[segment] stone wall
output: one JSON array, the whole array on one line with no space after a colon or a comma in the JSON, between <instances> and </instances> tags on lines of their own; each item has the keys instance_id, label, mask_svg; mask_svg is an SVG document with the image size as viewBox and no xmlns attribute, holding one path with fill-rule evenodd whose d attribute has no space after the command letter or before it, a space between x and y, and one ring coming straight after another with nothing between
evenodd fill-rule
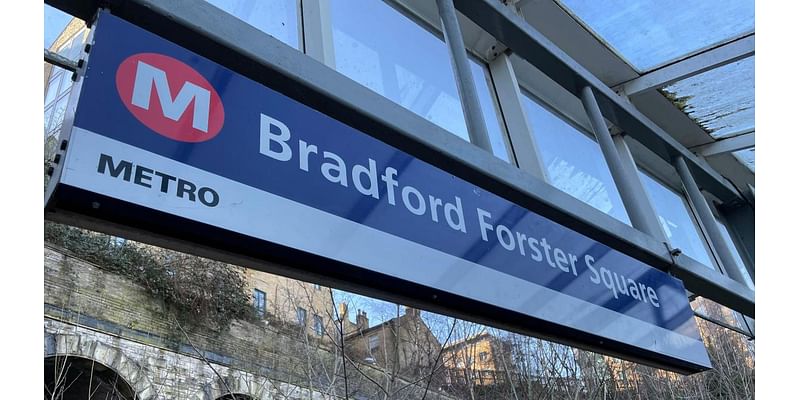
<instances>
[{"instance_id":1,"label":"stone wall","mask_svg":"<svg viewBox=\"0 0 800 400\"><path fill-rule=\"evenodd\" d=\"M199 325L184 326L168 311L163 303L142 287L124 277L70 255L65 250L46 246L44 250L44 356L78 356L94 360L112 369L130 384L142 399L214 399L230 391L248 395L255 399L332 399L343 393L343 376L341 354L327 342L319 340L300 329L288 332L267 321L248 322L235 320L224 332L216 332ZM357 365L350 363L347 369L351 398L369 399L383 396L383 391L392 388L398 392L389 398L420 398L425 381L410 383L369 365ZM446 398L439 393L431 392L426 397L431 399ZM391 378L391 385L378 387Z\"/></svg>"},{"instance_id":2,"label":"stone wall","mask_svg":"<svg viewBox=\"0 0 800 400\"><path fill-rule=\"evenodd\" d=\"M193 357L166 349L157 347L85 327L44 317L45 357L58 355L88 358L111 368L135 390L141 400L152 399L183 399L212 400L229 393L228 388L234 393L247 395L257 400L278 399L329 399L333 397L295 385L269 379L214 363L207 363L199 357Z\"/></svg>"},{"instance_id":3,"label":"stone wall","mask_svg":"<svg viewBox=\"0 0 800 400\"><path fill-rule=\"evenodd\" d=\"M234 321L225 332L214 332L196 326L190 327L179 326L175 318L170 317L162 302L152 296L142 287L119 275L105 271L100 267L67 255L63 250L46 247L44 260L45 276L45 297L44 301L45 331L52 338L46 339L46 355L54 355L52 342L70 350L66 354L92 354L93 343L101 343L134 360L137 368L147 371L145 380L137 375L137 391L155 385L153 389L141 393L141 398L150 398L149 393L160 393L159 398L211 398L220 391L220 384L207 364L226 371L233 366L231 378L243 376L269 376L270 380L257 379L245 385L257 388L253 398L270 398L283 384L290 388L294 386L313 386L306 383L313 380L335 386L336 375L330 376L328 381L307 367L307 359L311 357L319 362L335 363L332 353L316 349L315 343L304 340L302 335L291 336L274 330L264 321L257 323ZM144 384L146 380L155 381L150 386ZM202 397L187 397L190 393ZM78 348L82 349L80 353L73 352Z\"/></svg>"}]
</instances>

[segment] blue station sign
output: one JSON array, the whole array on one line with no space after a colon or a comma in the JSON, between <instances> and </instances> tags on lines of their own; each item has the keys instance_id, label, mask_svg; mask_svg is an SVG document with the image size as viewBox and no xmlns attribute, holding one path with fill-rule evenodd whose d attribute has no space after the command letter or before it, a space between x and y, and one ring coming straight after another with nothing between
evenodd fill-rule
<instances>
[{"instance_id":1,"label":"blue station sign","mask_svg":"<svg viewBox=\"0 0 800 400\"><path fill-rule=\"evenodd\" d=\"M316 265L315 273L349 280L339 269L400 283L396 290L428 289L485 306L508 319L502 323L529 332L547 332L548 337L686 372L708 369L711 365L681 281L644 263L433 166L265 86L105 12L97 23L66 153L54 197L80 192L86 198L114 199L117 211L103 215L112 220L126 208L142 211L137 223L157 227L163 216L212 229L216 238L231 235L332 261L329 267ZM109 208L99 200L94 209ZM397 294L412 299L415 292Z\"/></svg>"}]
</instances>

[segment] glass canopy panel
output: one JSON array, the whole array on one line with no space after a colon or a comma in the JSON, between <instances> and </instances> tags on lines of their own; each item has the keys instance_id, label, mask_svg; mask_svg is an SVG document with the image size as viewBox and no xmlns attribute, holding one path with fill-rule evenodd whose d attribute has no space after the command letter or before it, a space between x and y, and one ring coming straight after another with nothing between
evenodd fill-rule
<instances>
[{"instance_id":1,"label":"glass canopy panel","mask_svg":"<svg viewBox=\"0 0 800 400\"><path fill-rule=\"evenodd\" d=\"M754 31L754 0L707 0L696 2L688 2L684 0L612 0L598 1L576 0L558 0L570 12L619 55L641 73L704 49L733 39Z\"/></svg>"},{"instance_id":2,"label":"glass canopy panel","mask_svg":"<svg viewBox=\"0 0 800 400\"><path fill-rule=\"evenodd\" d=\"M662 89L663 93L678 107L707 131L712 137L719 139L731 136L754 128L755 91L754 87L755 75L755 61L753 56L740 61L717 68L678 82Z\"/></svg>"},{"instance_id":3,"label":"glass canopy panel","mask_svg":"<svg viewBox=\"0 0 800 400\"><path fill-rule=\"evenodd\" d=\"M732 153L734 157L748 168L753 172L755 172L755 148L744 149Z\"/></svg>"}]
</instances>

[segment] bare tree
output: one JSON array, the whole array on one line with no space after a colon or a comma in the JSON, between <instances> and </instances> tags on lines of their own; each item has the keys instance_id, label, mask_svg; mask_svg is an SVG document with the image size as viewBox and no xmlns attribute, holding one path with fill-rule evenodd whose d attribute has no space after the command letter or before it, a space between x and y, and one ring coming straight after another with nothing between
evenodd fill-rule
<instances>
[{"instance_id":1,"label":"bare tree","mask_svg":"<svg viewBox=\"0 0 800 400\"><path fill-rule=\"evenodd\" d=\"M484 399L633 399L668 398L707 399L753 399L755 377L755 344L737 333L703 320L697 320L714 369L687 377L534 338L409 308L402 315L400 305L343 294L334 300L333 290L281 277L280 304L274 304L276 313L266 312L266 322L251 318L253 307L244 283L245 269L142 245L136 245L82 230L48 227L46 239L97 265L105 272L120 274L140 286L163 304L170 317L175 319L177 335L195 349L194 356L203 358L204 334L213 331L225 336L231 322L249 335L262 336L279 345L265 350L269 357L252 361L252 365L238 365L242 373L253 374L251 393L270 387L279 398L321 396L332 398L403 399L437 398ZM381 323L353 331L347 315L341 314L334 304L344 298L349 309L370 308ZM69 372L79 371L58 360L51 374L55 377L45 393L48 398L60 398L70 385ZM737 324L729 310L701 299L693 304L712 318ZM92 393L97 394L96 383L102 379L91 365L83 365ZM205 359L222 386L226 386L226 375L217 369L217 364ZM489 337L483 347L469 343L482 335ZM371 336L376 334L384 345L376 347L369 346ZM305 309L305 318L300 322L294 310ZM70 294L58 301L72 303ZM227 395L234 396L233 388L226 388ZM257 336L246 339L258 342ZM183 324L187 318L195 323Z\"/></svg>"}]
</instances>

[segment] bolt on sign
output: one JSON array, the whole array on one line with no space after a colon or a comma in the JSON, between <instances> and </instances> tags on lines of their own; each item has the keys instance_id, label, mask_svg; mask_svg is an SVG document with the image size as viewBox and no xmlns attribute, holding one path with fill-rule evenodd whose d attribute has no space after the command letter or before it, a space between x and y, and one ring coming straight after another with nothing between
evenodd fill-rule
<instances>
[{"instance_id":1,"label":"bolt on sign","mask_svg":"<svg viewBox=\"0 0 800 400\"><path fill-rule=\"evenodd\" d=\"M80 93L72 126L65 129L66 151L52 184L46 208L49 218L72 216L71 221L88 226L124 227L143 235L273 262L269 271L335 284L383 297L404 299L436 309L572 344L685 373L705 370L711 366L681 282L634 258L483 189L203 57L103 11L94 29L94 42L80 81Z\"/></svg>"}]
</instances>

